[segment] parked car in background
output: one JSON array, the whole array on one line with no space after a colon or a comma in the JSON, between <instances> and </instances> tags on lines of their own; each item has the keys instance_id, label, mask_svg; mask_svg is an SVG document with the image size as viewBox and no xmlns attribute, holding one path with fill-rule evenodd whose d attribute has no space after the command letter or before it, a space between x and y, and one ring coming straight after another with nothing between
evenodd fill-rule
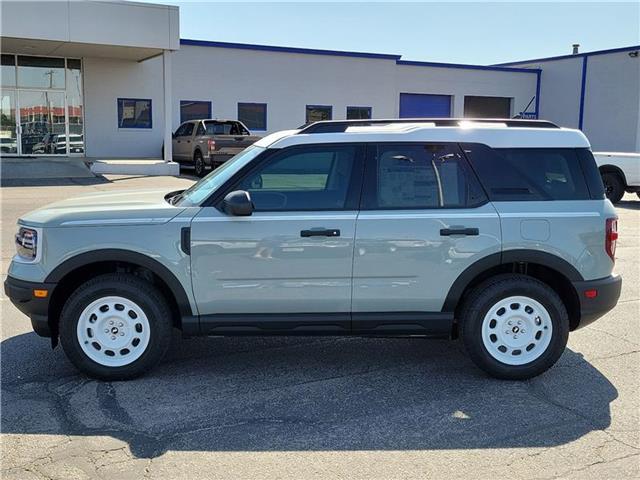
<instances>
[{"instance_id":1,"label":"parked car in background","mask_svg":"<svg viewBox=\"0 0 640 480\"><path fill-rule=\"evenodd\" d=\"M614 273L617 234L617 213L605 193L588 141L581 132L538 121L480 121L447 119L409 124L362 124L346 121L320 122L303 129L280 132L261 139L185 191L102 192L49 205L22 216L18 223L16 250L5 281L5 292L18 309L29 315L35 332L60 342L70 360L86 374L108 380L138 377L158 363L170 345L174 326L188 335L339 335L460 338L473 362L493 376L508 379L527 379L546 371L562 356L570 332L591 323L617 305L622 279Z\"/></svg>"},{"instance_id":2,"label":"parked car in background","mask_svg":"<svg viewBox=\"0 0 640 480\"><path fill-rule=\"evenodd\" d=\"M182 123L174 133L172 142L173 160L184 166L194 168L196 176L204 176L207 170L214 169L261 138L262 137L252 135L246 126L242 122L234 120L223 120L205 119L203 120L192 120ZM164 156L164 145L162 152Z\"/></svg>"},{"instance_id":3,"label":"parked car in background","mask_svg":"<svg viewBox=\"0 0 640 480\"><path fill-rule=\"evenodd\" d=\"M16 138L6 137L2 137L0 140L0 152L5 153L13 154L17 153L17 145Z\"/></svg>"},{"instance_id":4,"label":"parked car in background","mask_svg":"<svg viewBox=\"0 0 640 480\"><path fill-rule=\"evenodd\" d=\"M607 197L614 203L620 202L625 192L636 193L640 198L640 153L608 152L595 152L594 156L603 180Z\"/></svg>"}]
</instances>

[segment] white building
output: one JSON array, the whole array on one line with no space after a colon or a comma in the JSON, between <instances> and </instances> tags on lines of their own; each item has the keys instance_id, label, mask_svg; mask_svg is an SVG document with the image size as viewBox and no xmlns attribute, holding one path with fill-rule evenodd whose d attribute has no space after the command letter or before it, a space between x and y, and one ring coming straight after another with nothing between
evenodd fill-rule
<instances>
[{"instance_id":1,"label":"white building","mask_svg":"<svg viewBox=\"0 0 640 480\"><path fill-rule=\"evenodd\" d=\"M596 149L640 150L639 60L634 54L640 46L552 59L535 60L507 66L484 66L405 61L397 55L262 46L180 39L178 7L111 1L62 1L50 2L2 1L1 45L2 61L1 127L2 155L74 155L94 157L159 157L161 148L183 119L198 117L242 119L257 135L295 127L315 119L418 117L540 117L568 126L583 126Z\"/></svg>"}]
</instances>

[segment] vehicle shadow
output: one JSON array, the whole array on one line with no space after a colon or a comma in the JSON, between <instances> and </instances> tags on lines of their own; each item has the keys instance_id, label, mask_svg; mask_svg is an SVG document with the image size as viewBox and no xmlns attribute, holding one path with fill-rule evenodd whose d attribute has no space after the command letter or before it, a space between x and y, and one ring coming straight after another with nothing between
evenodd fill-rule
<instances>
[{"instance_id":1,"label":"vehicle shadow","mask_svg":"<svg viewBox=\"0 0 640 480\"><path fill-rule=\"evenodd\" d=\"M620 208L634 210L640 210L640 200L624 200L615 204L615 208Z\"/></svg>"},{"instance_id":2,"label":"vehicle shadow","mask_svg":"<svg viewBox=\"0 0 640 480\"><path fill-rule=\"evenodd\" d=\"M52 351L47 341L31 333L15 336L2 342L2 429L4 433L91 436L111 436L126 441L136 458L153 458L169 450L202 451L266 451L478 449L557 446L610 426L610 404L618 395L613 385L579 354L568 349L556 367L538 378L524 382L494 381L475 368L460 350L460 343L433 340L311 337L225 338L176 339L165 362L145 377L127 382L99 382L77 374L59 349Z\"/></svg>"}]
</instances>

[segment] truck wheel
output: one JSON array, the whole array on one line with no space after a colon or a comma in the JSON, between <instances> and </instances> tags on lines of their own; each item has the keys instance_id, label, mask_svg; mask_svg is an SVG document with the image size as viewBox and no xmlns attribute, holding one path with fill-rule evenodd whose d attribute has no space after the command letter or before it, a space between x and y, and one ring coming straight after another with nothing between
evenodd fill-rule
<instances>
[{"instance_id":1,"label":"truck wheel","mask_svg":"<svg viewBox=\"0 0 640 480\"><path fill-rule=\"evenodd\" d=\"M194 155L194 167L196 176L201 177L205 176L206 170L204 162L202 155L199 151L196 151Z\"/></svg>"},{"instance_id":2,"label":"truck wheel","mask_svg":"<svg viewBox=\"0 0 640 480\"><path fill-rule=\"evenodd\" d=\"M619 202L622 198L624 194L625 188L624 183L622 179L619 175L615 173L608 172L602 174L602 180L604 185L606 197L614 204Z\"/></svg>"},{"instance_id":3,"label":"truck wheel","mask_svg":"<svg viewBox=\"0 0 640 480\"><path fill-rule=\"evenodd\" d=\"M105 380L122 380L136 377L146 372L159 363L169 347L172 330L172 320L171 311L161 293L151 284L131 274L114 273L102 275L88 281L73 292L64 305L60 319L60 338L63 349L70 360L78 369L92 377Z\"/></svg>"},{"instance_id":4,"label":"truck wheel","mask_svg":"<svg viewBox=\"0 0 640 480\"><path fill-rule=\"evenodd\" d=\"M496 378L514 380L523 380L539 375L554 365L564 351L568 340L569 328L569 321L566 309L558 294L547 285L535 279L523 275L509 274L491 278L473 289L464 302L461 312L461 336L468 354L477 366Z\"/></svg>"}]
</instances>

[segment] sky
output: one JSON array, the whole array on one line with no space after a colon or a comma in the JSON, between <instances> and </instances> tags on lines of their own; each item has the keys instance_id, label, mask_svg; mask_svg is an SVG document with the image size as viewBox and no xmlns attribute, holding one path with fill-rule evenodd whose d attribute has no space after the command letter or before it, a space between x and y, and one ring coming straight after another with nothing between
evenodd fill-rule
<instances>
[{"instance_id":1,"label":"sky","mask_svg":"<svg viewBox=\"0 0 640 480\"><path fill-rule=\"evenodd\" d=\"M534 58L570 54L572 43L579 43L581 52L621 47L640 44L640 1L628 2L439 2L254 2L168 1L156 0L151 3L165 3L180 6L180 38L337 50L398 54L407 60L479 64L483 65Z\"/></svg>"}]
</instances>

